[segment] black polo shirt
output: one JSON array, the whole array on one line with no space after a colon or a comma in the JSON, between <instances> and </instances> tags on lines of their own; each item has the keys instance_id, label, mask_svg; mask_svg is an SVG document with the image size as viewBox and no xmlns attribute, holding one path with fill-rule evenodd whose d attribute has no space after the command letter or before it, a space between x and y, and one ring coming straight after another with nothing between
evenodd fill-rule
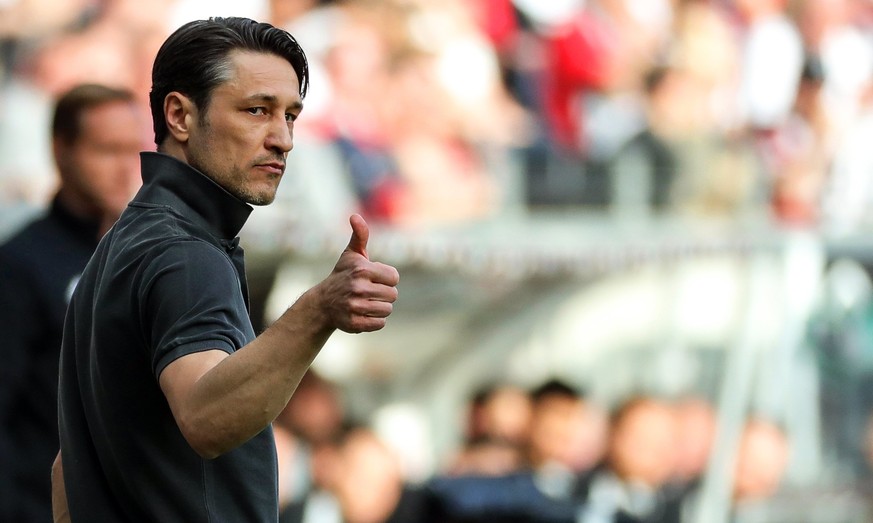
<instances>
[{"instance_id":1,"label":"black polo shirt","mask_svg":"<svg viewBox=\"0 0 873 523\"><path fill-rule=\"evenodd\" d=\"M65 312L72 292L99 239L99 222L80 219L71 213L56 198L47 213L26 226L0 247L0 330L3 336L0 346L0 484L0 521L51 522L51 489L48 473L58 449L57 409L58 360Z\"/></svg>"},{"instance_id":2,"label":"black polo shirt","mask_svg":"<svg viewBox=\"0 0 873 523\"><path fill-rule=\"evenodd\" d=\"M252 209L187 164L160 153L142 153L143 187L98 247L81 278L67 314L60 363L59 426L69 507L73 522L262 522L278 520L276 447L269 427L241 446L213 460L203 459L191 449L179 430L158 382L161 371L175 359L199 351L217 349L232 353L255 338L248 312L242 252L235 239Z\"/></svg>"}]
</instances>

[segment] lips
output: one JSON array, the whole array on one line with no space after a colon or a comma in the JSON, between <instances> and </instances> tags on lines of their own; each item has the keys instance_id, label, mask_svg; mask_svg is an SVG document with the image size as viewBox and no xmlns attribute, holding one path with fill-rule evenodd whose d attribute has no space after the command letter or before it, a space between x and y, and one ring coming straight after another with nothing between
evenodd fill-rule
<instances>
[{"instance_id":1,"label":"lips","mask_svg":"<svg viewBox=\"0 0 873 523\"><path fill-rule=\"evenodd\" d=\"M259 164L257 166L265 169L275 174L280 175L284 173L285 168L285 164L281 162L267 162L269 163Z\"/></svg>"}]
</instances>

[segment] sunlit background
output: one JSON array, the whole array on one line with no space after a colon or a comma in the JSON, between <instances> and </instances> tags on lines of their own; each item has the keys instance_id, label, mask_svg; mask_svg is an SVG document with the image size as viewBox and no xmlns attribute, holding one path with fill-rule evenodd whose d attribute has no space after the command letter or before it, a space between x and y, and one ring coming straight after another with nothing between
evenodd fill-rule
<instances>
[{"instance_id":1,"label":"sunlit background","mask_svg":"<svg viewBox=\"0 0 873 523\"><path fill-rule=\"evenodd\" d=\"M360 211L371 224L370 256L401 270L400 298L387 328L373 335L335 335L313 365L316 371L339 388L347 415L372 425L398 455L410 483L443 473L464 442L467 409L475 391L497 381L528 389L556 377L584 390L589 401L608 410L641 393L671 401L695 395L718 407L719 425L703 488L709 521L725 521L739 429L750 414L774 420L789 438L789 462L778 493L760 502L740 520L800 523L873 521L867 499L873 487L873 293L873 211L873 3L869 0L226 0L0 0L0 234L6 235L45 206L56 184L48 131L53 98L79 81L133 88L142 103L144 140L152 141L147 102L151 61L164 38L184 21L211 16L241 15L268 21L295 34L311 60L311 89L295 128L295 147L275 204L255 211L244 231L255 324L264 327L329 270L349 237L348 214Z\"/></svg>"}]
</instances>

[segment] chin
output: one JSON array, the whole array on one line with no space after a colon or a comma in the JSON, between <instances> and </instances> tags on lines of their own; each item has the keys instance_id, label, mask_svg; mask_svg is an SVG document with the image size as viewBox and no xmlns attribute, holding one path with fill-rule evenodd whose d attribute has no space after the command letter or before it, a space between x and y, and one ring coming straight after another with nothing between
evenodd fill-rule
<instances>
[{"instance_id":1,"label":"chin","mask_svg":"<svg viewBox=\"0 0 873 523\"><path fill-rule=\"evenodd\" d=\"M275 199L275 193L271 194L251 196L245 199L246 203L256 206L263 206L270 205Z\"/></svg>"}]
</instances>

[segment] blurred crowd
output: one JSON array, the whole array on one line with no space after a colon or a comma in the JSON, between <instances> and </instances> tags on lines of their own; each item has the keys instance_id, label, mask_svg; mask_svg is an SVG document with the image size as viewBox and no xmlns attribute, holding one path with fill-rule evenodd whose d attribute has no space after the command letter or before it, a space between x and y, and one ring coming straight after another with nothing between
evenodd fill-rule
<instances>
[{"instance_id":1,"label":"blurred crowd","mask_svg":"<svg viewBox=\"0 0 873 523\"><path fill-rule=\"evenodd\" d=\"M191 0L156 0L146 7L130 0L8 0L0 3L0 201L5 204L43 202L53 183L44 123L52 97L83 80L133 89L146 112L151 61L162 38L188 18L237 13L271 21L296 35L310 56L313 87L297 129L298 144L317 143L330 155L312 168L315 177L330 168L370 219L400 225L484 219L517 202L529 206L572 205L642 217L665 212L719 218L755 213L795 226L826 228L829 232L850 233L868 225L873 188L867 175L873 154L866 145L873 130L871 83L873 79L873 4L868 0L468 0L264 0L240 4Z\"/></svg>"},{"instance_id":2,"label":"blurred crowd","mask_svg":"<svg viewBox=\"0 0 873 523\"><path fill-rule=\"evenodd\" d=\"M718 434L719 417L713 405L704 396L663 397L635 394L610 407L602 404L571 383L552 378L530 390L511 383L492 384L471 392L465 410L465 419L456 450L438 459L431 474L415 479L404 465L404 455L377 427L364 420L352 421L340 388L311 370L274 426L280 459L281 522L401 523L496 522L657 522L661 523L702 521L711 500L702 488ZM740 521L741 512L765 501L778 491L789 461L791 447L782 427L767 417L752 416L739 428L735 453L729 459L727 498L732 521Z\"/></svg>"}]
</instances>

